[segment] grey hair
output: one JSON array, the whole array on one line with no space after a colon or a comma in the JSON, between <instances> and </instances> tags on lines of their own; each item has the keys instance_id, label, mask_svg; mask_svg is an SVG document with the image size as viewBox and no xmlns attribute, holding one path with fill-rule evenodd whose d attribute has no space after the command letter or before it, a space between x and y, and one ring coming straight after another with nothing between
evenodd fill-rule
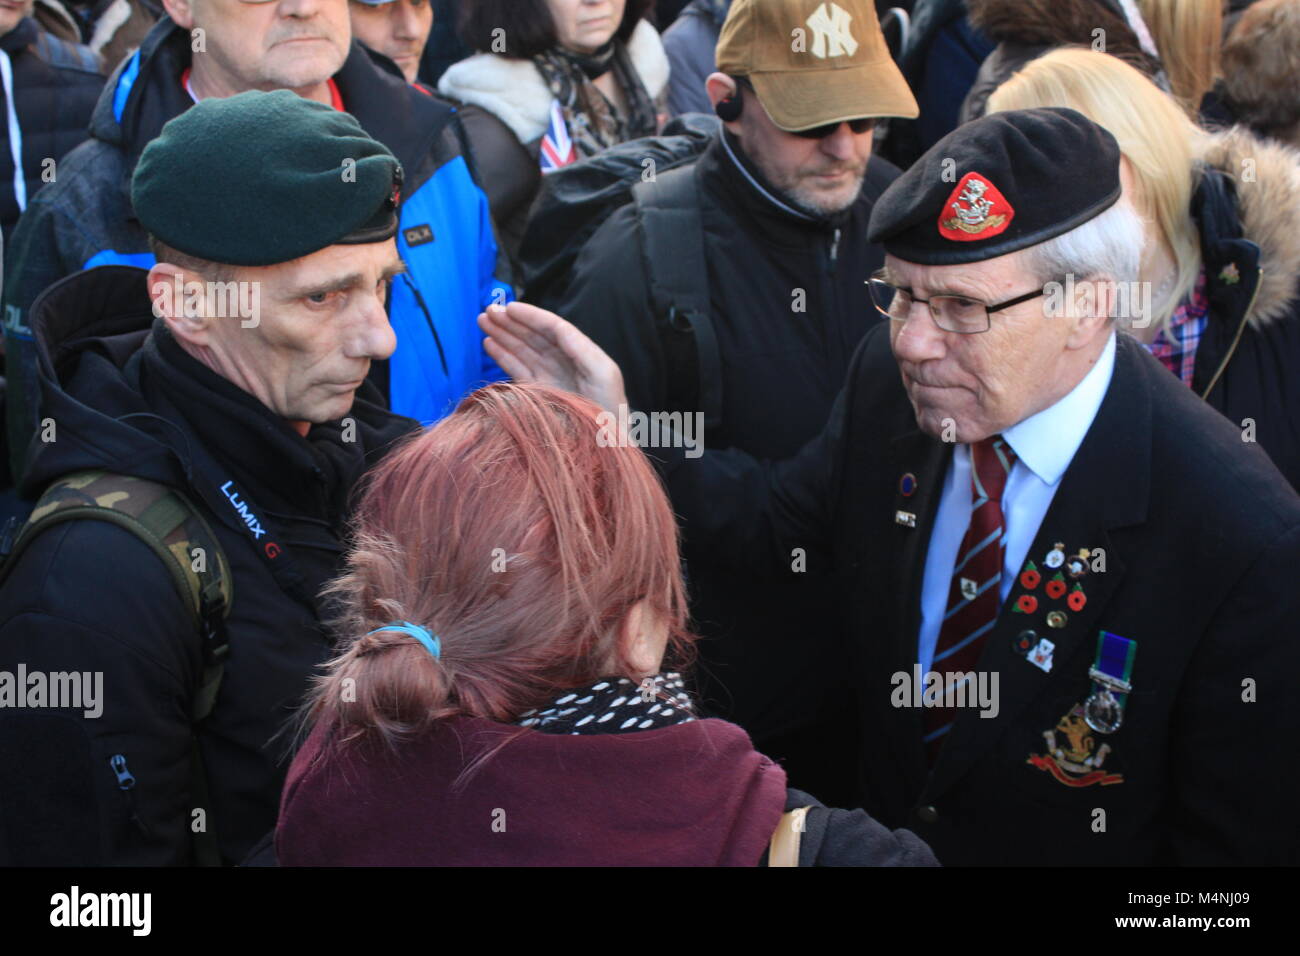
<instances>
[{"instance_id":1,"label":"grey hair","mask_svg":"<svg viewBox=\"0 0 1300 956\"><path fill-rule=\"evenodd\" d=\"M1141 259L1146 241L1146 232L1142 218L1126 197L1122 197L1107 210L1069 231L1025 250L1025 266L1044 283L1060 280L1070 274L1075 280L1110 281L1117 283L1136 283L1140 276ZM1132 314L1118 316L1120 324L1127 326ZM1112 319L1116 300L1111 297Z\"/></svg>"}]
</instances>

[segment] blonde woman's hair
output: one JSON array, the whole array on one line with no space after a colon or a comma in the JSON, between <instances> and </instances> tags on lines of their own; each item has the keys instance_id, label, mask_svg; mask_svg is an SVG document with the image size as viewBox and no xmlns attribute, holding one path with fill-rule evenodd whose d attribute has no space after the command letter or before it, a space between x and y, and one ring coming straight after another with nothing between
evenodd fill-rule
<instances>
[{"instance_id":1,"label":"blonde woman's hair","mask_svg":"<svg viewBox=\"0 0 1300 956\"><path fill-rule=\"evenodd\" d=\"M1137 193L1131 200L1141 217L1156 228L1171 248L1177 264L1177 276L1170 291L1153 305L1154 321L1164 326L1180 301L1191 292L1201 269L1200 237L1190 213L1190 202L1198 179L1194 163L1206 134L1191 122L1174 100L1134 67L1110 55L1087 49L1059 48L1031 62L992 93L987 112L1044 107L1072 107L1112 133L1130 166Z\"/></svg>"},{"instance_id":2,"label":"blonde woman's hair","mask_svg":"<svg viewBox=\"0 0 1300 956\"><path fill-rule=\"evenodd\" d=\"M1222 0L1138 0L1138 8L1150 31L1168 78L1173 95L1192 118L1197 115L1203 98L1218 78L1223 24Z\"/></svg>"}]
</instances>

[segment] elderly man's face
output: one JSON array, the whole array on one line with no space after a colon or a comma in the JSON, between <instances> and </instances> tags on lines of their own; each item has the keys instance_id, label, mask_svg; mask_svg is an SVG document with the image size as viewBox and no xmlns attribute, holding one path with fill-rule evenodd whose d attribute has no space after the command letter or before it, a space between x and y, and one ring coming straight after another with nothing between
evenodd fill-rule
<instances>
[{"instance_id":1,"label":"elderly man's face","mask_svg":"<svg viewBox=\"0 0 1300 956\"><path fill-rule=\"evenodd\" d=\"M189 30L202 30L202 48L194 50L194 67L213 77L221 96L253 89L282 89L301 90L322 84L342 67L352 39L347 0L276 0L253 4L242 0L164 0L168 12L179 25Z\"/></svg>"},{"instance_id":2,"label":"elderly man's face","mask_svg":"<svg viewBox=\"0 0 1300 956\"><path fill-rule=\"evenodd\" d=\"M210 316L201 321L172 318L168 323L190 352L287 421L318 423L337 420L348 412L373 360L383 360L394 352L397 343L385 309L389 281L403 269L393 238L383 242L332 246L291 262L265 267L238 268L233 280L242 283L257 283L260 310L255 324L240 316ZM165 294L171 266L156 266L149 278L151 290L158 286Z\"/></svg>"},{"instance_id":3,"label":"elderly man's face","mask_svg":"<svg viewBox=\"0 0 1300 956\"><path fill-rule=\"evenodd\" d=\"M993 313L988 332L963 334L940 330L926 306L915 302L905 320L890 320L891 345L920 429L931 436L968 443L997 434L1054 403L1081 379L1077 357L1069 351L1077 336L1075 319L1069 316L1047 316L1042 297ZM1042 287L1042 279L1023 267L1023 252L997 258L965 265L923 266L887 256L884 264L889 281L925 300L936 294L959 295L993 305Z\"/></svg>"}]
</instances>

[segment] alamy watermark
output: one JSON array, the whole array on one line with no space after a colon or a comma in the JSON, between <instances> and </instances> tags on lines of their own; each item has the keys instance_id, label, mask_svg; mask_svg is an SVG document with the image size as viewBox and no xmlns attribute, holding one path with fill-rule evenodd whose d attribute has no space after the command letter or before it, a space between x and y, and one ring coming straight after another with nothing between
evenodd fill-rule
<instances>
[{"instance_id":1,"label":"alamy watermark","mask_svg":"<svg viewBox=\"0 0 1300 956\"><path fill-rule=\"evenodd\" d=\"M596 419L598 425L597 442L601 447L625 447L630 445L642 448L683 447L687 458L700 458L703 452L704 416L702 412L656 412L648 413L630 410L626 404L620 404L617 413L602 411Z\"/></svg>"},{"instance_id":2,"label":"alamy watermark","mask_svg":"<svg viewBox=\"0 0 1300 956\"><path fill-rule=\"evenodd\" d=\"M928 671L923 674L919 663L914 665L911 673L900 671L892 675L891 705L896 708L947 707L980 709L980 718L995 718L1000 711L999 696L999 673L995 671L945 672Z\"/></svg>"},{"instance_id":3,"label":"alamy watermark","mask_svg":"<svg viewBox=\"0 0 1300 956\"><path fill-rule=\"evenodd\" d=\"M1099 300L1107 302L1107 313L1131 328L1147 328L1153 318L1152 283L1144 281L1122 282L1111 280L1076 280L1073 274L1067 274L1064 282L1052 280L1044 284L1044 314L1049 317L1059 317L1067 312L1067 303L1076 303L1076 307L1085 314L1093 314Z\"/></svg>"},{"instance_id":4,"label":"alamy watermark","mask_svg":"<svg viewBox=\"0 0 1300 956\"><path fill-rule=\"evenodd\" d=\"M94 719L101 716L103 709L103 672L57 672L29 671L24 663L19 663L15 672L0 670L0 708L22 709L27 708L82 709L84 718Z\"/></svg>"},{"instance_id":5,"label":"alamy watermark","mask_svg":"<svg viewBox=\"0 0 1300 956\"><path fill-rule=\"evenodd\" d=\"M191 280L183 281L180 273L173 273L172 282L156 281L150 290L154 294L153 309L155 317L162 318L164 314L211 318L239 318L243 328L255 328L260 322L261 282L228 281L223 282Z\"/></svg>"},{"instance_id":6,"label":"alamy watermark","mask_svg":"<svg viewBox=\"0 0 1300 956\"><path fill-rule=\"evenodd\" d=\"M151 892L105 893L82 892L76 884L66 893L57 893L51 896L50 925L54 927L128 927L134 936L148 936L151 931Z\"/></svg>"}]
</instances>

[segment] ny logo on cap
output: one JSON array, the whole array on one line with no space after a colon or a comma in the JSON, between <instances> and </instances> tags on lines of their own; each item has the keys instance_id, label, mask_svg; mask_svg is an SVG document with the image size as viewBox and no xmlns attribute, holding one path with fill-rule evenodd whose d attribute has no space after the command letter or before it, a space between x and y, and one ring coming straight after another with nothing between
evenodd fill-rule
<instances>
[{"instance_id":1,"label":"ny logo on cap","mask_svg":"<svg viewBox=\"0 0 1300 956\"><path fill-rule=\"evenodd\" d=\"M852 56L859 46L850 29L852 17L845 9L832 2L821 4L806 21L806 25L815 33L811 52L817 58L822 59L844 55Z\"/></svg>"},{"instance_id":2,"label":"ny logo on cap","mask_svg":"<svg viewBox=\"0 0 1300 956\"><path fill-rule=\"evenodd\" d=\"M1015 215L1015 210L1000 191L983 175L973 171L965 175L954 189L939 214L938 226L941 236L954 241L970 241L990 238L1006 231Z\"/></svg>"}]
</instances>

